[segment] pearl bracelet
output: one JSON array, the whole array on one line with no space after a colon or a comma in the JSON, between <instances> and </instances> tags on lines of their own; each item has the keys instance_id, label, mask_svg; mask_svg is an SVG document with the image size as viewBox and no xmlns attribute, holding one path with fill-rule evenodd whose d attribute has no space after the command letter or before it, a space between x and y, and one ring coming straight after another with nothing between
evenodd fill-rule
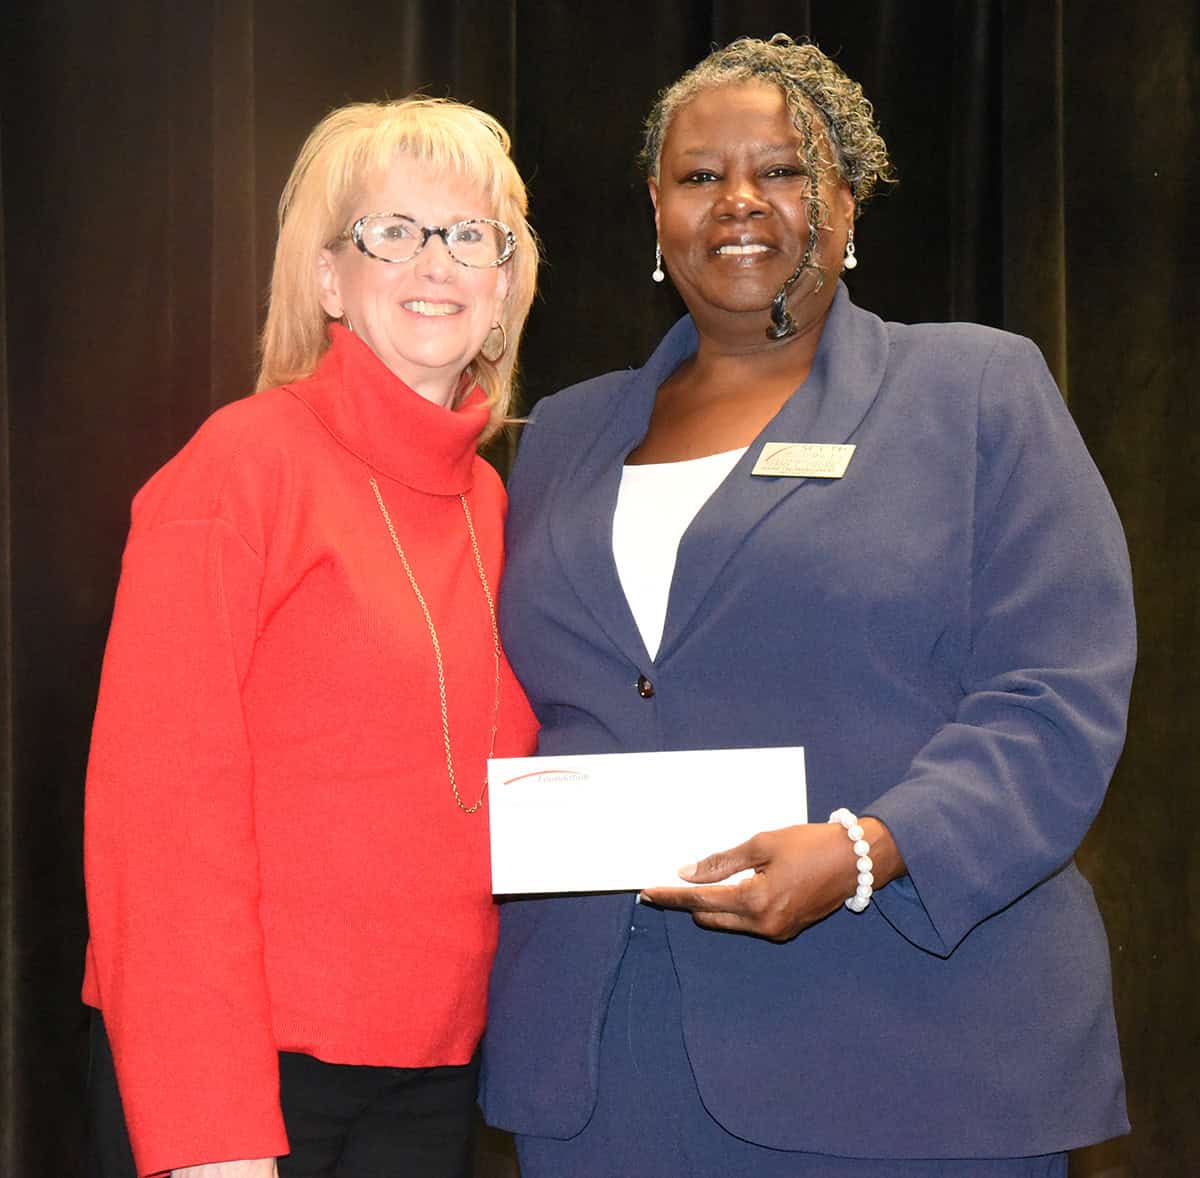
<instances>
[{"instance_id":1,"label":"pearl bracelet","mask_svg":"<svg viewBox=\"0 0 1200 1178\"><path fill-rule=\"evenodd\" d=\"M853 845L854 852L857 857L858 880L855 894L844 901L845 907L856 913L862 913L869 904L873 891L874 877L871 871L874 865L870 855L870 846L865 838L863 829L856 815L844 808L840 808L831 813L828 823L841 825L846 831Z\"/></svg>"}]
</instances>

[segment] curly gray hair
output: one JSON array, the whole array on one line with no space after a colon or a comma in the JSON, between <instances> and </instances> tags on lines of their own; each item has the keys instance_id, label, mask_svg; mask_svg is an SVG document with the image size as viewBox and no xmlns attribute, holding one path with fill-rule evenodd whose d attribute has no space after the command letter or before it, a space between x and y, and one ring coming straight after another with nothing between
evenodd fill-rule
<instances>
[{"instance_id":1,"label":"curly gray hair","mask_svg":"<svg viewBox=\"0 0 1200 1178\"><path fill-rule=\"evenodd\" d=\"M782 32L767 41L743 37L715 51L660 93L645 123L645 136L640 161L648 176L658 179L664 139L676 112L701 92L730 83L761 81L779 86L804 143L799 160L810 180L817 220L823 220L823 204L817 195L822 166L820 146L812 132L811 109L819 115L834 158L832 164L851 189L857 208L883 184L896 181L885 143L876 127L872 105L863 95L862 88L813 43L798 43Z\"/></svg>"}]
</instances>

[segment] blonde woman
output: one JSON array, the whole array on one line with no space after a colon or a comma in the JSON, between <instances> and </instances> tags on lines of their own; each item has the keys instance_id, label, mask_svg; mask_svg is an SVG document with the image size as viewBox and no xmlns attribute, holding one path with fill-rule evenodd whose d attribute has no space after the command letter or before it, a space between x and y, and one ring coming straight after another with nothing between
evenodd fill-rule
<instances>
[{"instance_id":1,"label":"blonde woman","mask_svg":"<svg viewBox=\"0 0 1200 1178\"><path fill-rule=\"evenodd\" d=\"M535 288L537 252L507 134L491 116L449 100L418 99L348 106L329 115L310 133L284 190L259 393L219 410L136 497L102 678L87 782L86 873L91 930L83 997L96 1010L92 1076L95 1173L223 1178L392 1175L457 1176L469 1173L480 1033L497 927L488 878L485 757L529 753L536 724L498 643L494 596L501 570L504 488L476 449L506 418L517 346Z\"/></svg>"}]
</instances>

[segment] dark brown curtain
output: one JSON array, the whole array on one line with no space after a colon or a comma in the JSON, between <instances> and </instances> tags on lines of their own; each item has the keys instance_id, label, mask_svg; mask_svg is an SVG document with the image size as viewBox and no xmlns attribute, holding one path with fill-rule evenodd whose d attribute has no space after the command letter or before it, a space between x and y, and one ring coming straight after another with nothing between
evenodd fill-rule
<instances>
[{"instance_id":1,"label":"dark brown curtain","mask_svg":"<svg viewBox=\"0 0 1200 1178\"><path fill-rule=\"evenodd\" d=\"M80 867L82 783L98 673L131 495L216 406L249 391L274 234L274 202L305 131L332 105L423 90L477 102L510 126L548 260L523 355L527 402L592 373L640 362L681 308L670 292L649 282L654 240L647 199L633 164L641 121L656 91L717 43L743 33L810 35L865 85L898 164L902 183L863 217L854 297L888 319L975 319L1032 335L1044 350L1123 514L1134 562L1142 649L1126 755L1081 857L1108 921L1134 1131L1130 1139L1075 1156L1075 1175L1188 1175L1200 1146L1192 1065L1200 1037L1194 982L1200 975L1195 727L1200 691L1197 596L1200 436L1194 408L1199 339L1200 18L1193 0L1102 7L1079 0L744 0L413 2L359 0L340 6L261 0L48 1L9 9L0 54L0 882L0 1172L20 1178L80 1173L85 1046L78 990L85 933ZM479 1172L512 1173L501 1140L491 1139Z\"/></svg>"}]
</instances>

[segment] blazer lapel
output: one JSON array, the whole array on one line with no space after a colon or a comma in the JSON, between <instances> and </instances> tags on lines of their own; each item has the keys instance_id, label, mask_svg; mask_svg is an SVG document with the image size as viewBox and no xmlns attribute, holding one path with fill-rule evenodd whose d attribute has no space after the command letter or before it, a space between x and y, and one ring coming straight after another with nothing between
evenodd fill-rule
<instances>
[{"instance_id":1,"label":"blazer lapel","mask_svg":"<svg viewBox=\"0 0 1200 1178\"><path fill-rule=\"evenodd\" d=\"M656 661L662 663L683 638L703 600L724 567L734 558L759 521L800 490L808 480L801 478L752 476L751 472L766 441L842 444L850 440L875 400L886 370L889 346L887 328L879 318L852 305L842 283L832 305L809 376L752 443L738 464L693 520L680 545L671 588L664 632ZM853 461L846 477L853 474Z\"/></svg>"},{"instance_id":2,"label":"blazer lapel","mask_svg":"<svg viewBox=\"0 0 1200 1178\"><path fill-rule=\"evenodd\" d=\"M625 458L645 437L658 386L696 347L696 333L690 318L684 317L668 332L643 368L630 371L605 401L593 399L578 416L577 462L566 477L554 487L549 526L551 544L571 586L613 644L638 666L650 666L649 658L619 580L612 549L613 518Z\"/></svg>"}]
</instances>

